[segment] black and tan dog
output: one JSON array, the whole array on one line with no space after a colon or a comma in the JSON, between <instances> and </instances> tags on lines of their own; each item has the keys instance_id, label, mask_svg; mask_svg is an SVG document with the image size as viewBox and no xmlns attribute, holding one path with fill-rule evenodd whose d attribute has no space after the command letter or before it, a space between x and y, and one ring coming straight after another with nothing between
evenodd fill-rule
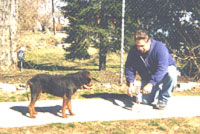
<instances>
[{"instance_id":1,"label":"black and tan dog","mask_svg":"<svg viewBox=\"0 0 200 134\"><path fill-rule=\"evenodd\" d=\"M57 75L43 74L39 74L30 79L26 84L30 86L31 94L31 101L28 107L30 115L31 118L35 118L35 116L37 113L35 110L35 104L41 93L46 93L61 97L63 97L62 114L63 118L67 118L67 116L65 113L66 107L67 105L70 115L74 115L73 111L72 113L71 100L72 96L77 90L78 89L87 88L91 88L92 84L92 76L90 72L86 71L81 71L83 72L79 72L65 75Z\"/></svg>"}]
</instances>

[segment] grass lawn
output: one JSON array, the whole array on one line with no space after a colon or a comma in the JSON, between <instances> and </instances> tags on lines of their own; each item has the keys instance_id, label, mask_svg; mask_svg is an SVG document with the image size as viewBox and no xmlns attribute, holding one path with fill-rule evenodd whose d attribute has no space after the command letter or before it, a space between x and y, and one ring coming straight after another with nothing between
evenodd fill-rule
<instances>
[{"instance_id":1,"label":"grass lawn","mask_svg":"<svg viewBox=\"0 0 200 134\"><path fill-rule=\"evenodd\" d=\"M0 128L0 134L199 134L200 132L200 117L190 117L186 118L174 118L162 119L144 120L140 120L118 121L114 121L104 122L100 121L90 122L77 122L65 124L57 123L48 125L36 126L29 127L13 128Z\"/></svg>"},{"instance_id":2,"label":"grass lawn","mask_svg":"<svg viewBox=\"0 0 200 134\"><path fill-rule=\"evenodd\" d=\"M120 73L120 54L116 53L109 54L107 61L107 71L98 71L98 54L94 48L90 49L90 53L93 54L91 59L85 60L79 60L71 61L65 59L65 52L62 48L55 46L55 43L61 42L61 38L59 37L52 39L54 37L44 34L40 34L32 36L29 34L23 34L24 39L30 39L28 42L35 46L42 42L42 48L41 46L30 48L32 47L27 47L25 60L24 65L22 72L18 71L11 71L3 73L0 78L0 82L13 84L18 83L26 83L26 81L34 75L39 73L62 74L66 74L78 71L84 69L91 71L94 77L100 80L104 83L108 83L113 84L110 88L104 87L99 86L98 83L94 83L94 89L92 90L81 91L77 92L73 99L86 99L81 95L85 94L104 93L113 93L126 94L126 88L122 89L118 85ZM164 119L142 120L118 121L102 122L98 121L94 122L78 122L66 124L60 124L60 123L38 126L15 128L0 128L0 134L65 134L63 133L70 134L111 134L162 134L200 134L200 117L189 117L187 118L172 118ZM0 102L6 102L10 101L14 102L21 101L27 101L26 93L19 94L13 93L5 93L0 90ZM200 96L200 89L197 88L192 90L181 92L174 92L174 96L185 96L189 95L194 96ZM51 95L42 94L39 100L54 99L62 99ZM21 42L26 42L22 40Z\"/></svg>"}]
</instances>

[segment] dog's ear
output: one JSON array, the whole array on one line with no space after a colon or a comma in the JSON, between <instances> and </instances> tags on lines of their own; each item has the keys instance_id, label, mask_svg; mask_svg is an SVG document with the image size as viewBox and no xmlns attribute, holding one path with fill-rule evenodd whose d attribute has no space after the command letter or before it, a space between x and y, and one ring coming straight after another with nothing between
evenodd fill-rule
<instances>
[{"instance_id":1,"label":"dog's ear","mask_svg":"<svg viewBox=\"0 0 200 134\"><path fill-rule=\"evenodd\" d=\"M89 78L92 79L92 76L90 72L88 71L83 71L82 73L85 78Z\"/></svg>"}]
</instances>

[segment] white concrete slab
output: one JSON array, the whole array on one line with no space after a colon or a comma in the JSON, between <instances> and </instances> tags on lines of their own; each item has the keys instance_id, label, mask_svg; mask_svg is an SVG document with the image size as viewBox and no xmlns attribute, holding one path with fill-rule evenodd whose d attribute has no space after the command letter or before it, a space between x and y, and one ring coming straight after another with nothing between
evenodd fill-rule
<instances>
[{"instance_id":1,"label":"white concrete slab","mask_svg":"<svg viewBox=\"0 0 200 134\"><path fill-rule=\"evenodd\" d=\"M153 108L153 106L139 104L139 105L133 103L133 100L124 96L120 96L114 97L109 98L109 96L105 97L102 93L102 99L91 99L93 97L89 96L90 99L81 99L72 100L72 109L76 116L70 116L68 111L65 113L69 115L67 119L61 118L61 113L60 111L62 103L62 100L54 100L38 101L36 104L36 110L38 111L38 115L35 119L29 118L27 106L28 106L29 102L10 102L0 103L0 128L11 127L16 127L31 126L48 124L53 123L67 123L74 122L97 121L105 121L124 120L147 119L159 118L178 117L191 117L200 116L200 108L199 110L200 102L200 96L193 97L189 96L181 97L182 96L176 97L172 97L167 108L163 110L158 110Z\"/></svg>"}]
</instances>

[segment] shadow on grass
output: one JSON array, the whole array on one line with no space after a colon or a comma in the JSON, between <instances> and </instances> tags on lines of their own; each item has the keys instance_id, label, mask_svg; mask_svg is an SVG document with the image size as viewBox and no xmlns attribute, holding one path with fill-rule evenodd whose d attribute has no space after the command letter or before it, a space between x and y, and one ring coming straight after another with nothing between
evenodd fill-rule
<instances>
[{"instance_id":1,"label":"shadow on grass","mask_svg":"<svg viewBox=\"0 0 200 134\"><path fill-rule=\"evenodd\" d=\"M61 116L57 114L60 112L61 108L61 106L57 105L56 106L44 107L35 107L35 109L38 113L41 112L47 112L59 117L61 117ZM14 107L9 108L16 111L22 113L22 115L27 116L25 117L30 117L28 113L30 113L28 111L28 107L22 106L12 106Z\"/></svg>"},{"instance_id":2,"label":"shadow on grass","mask_svg":"<svg viewBox=\"0 0 200 134\"><path fill-rule=\"evenodd\" d=\"M125 94L108 93L96 93L94 94L83 94L82 97L87 98L101 98L111 102L115 105L116 105L128 110L131 110L132 106L133 106L136 99L135 97L130 97ZM123 103L124 104L119 104L119 101Z\"/></svg>"},{"instance_id":3,"label":"shadow on grass","mask_svg":"<svg viewBox=\"0 0 200 134\"><path fill-rule=\"evenodd\" d=\"M75 63L78 65L76 66L72 66L66 67L68 66L62 66L54 65L50 63L42 64L37 64L33 62L29 61L28 62L24 61L22 66L24 70L25 69L32 69L41 70L52 71L56 71L60 70L65 71L74 71L87 70L85 69L92 71L96 71L99 69L94 69L80 68L80 63ZM93 64L91 63L85 63L84 66L90 66ZM20 62L19 64L18 62L18 67L21 68Z\"/></svg>"}]
</instances>

